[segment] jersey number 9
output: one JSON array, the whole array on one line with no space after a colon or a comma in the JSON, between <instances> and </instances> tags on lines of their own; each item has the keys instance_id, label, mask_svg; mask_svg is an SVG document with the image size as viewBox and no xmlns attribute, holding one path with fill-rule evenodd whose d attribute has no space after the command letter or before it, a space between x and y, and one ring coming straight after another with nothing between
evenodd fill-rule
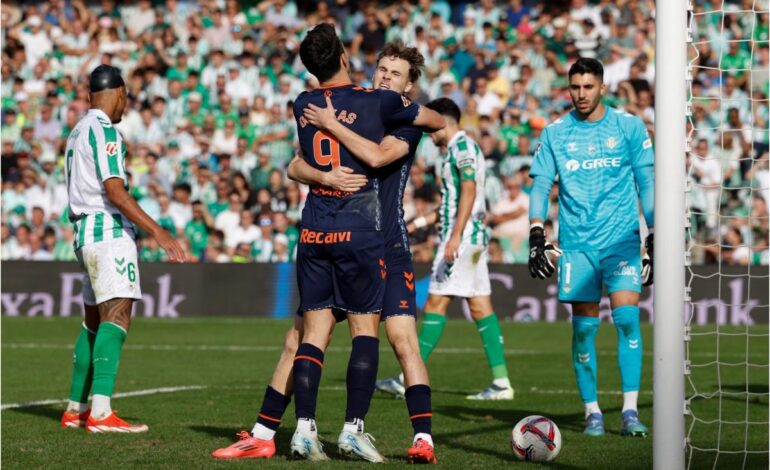
<instances>
[{"instance_id":1,"label":"jersey number 9","mask_svg":"<svg viewBox=\"0 0 770 470\"><path fill-rule=\"evenodd\" d=\"M338 140L332 135L328 134L320 130L315 133L313 140L313 153L315 161L319 166L326 166L330 165L335 168L340 166L340 145Z\"/></svg>"}]
</instances>

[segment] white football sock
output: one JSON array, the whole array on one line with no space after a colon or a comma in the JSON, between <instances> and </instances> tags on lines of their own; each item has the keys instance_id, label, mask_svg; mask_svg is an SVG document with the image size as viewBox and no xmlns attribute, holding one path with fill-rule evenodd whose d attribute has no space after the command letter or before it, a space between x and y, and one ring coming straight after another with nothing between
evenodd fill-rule
<instances>
[{"instance_id":1,"label":"white football sock","mask_svg":"<svg viewBox=\"0 0 770 470\"><path fill-rule=\"evenodd\" d=\"M94 394L92 398L92 408L91 415L96 419L100 420L105 418L112 413L111 402L111 397L104 395Z\"/></svg>"},{"instance_id":2,"label":"white football sock","mask_svg":"<svg viewBox=\"0 0 770 470\"><path fill-rule=\"evenodd\" d=\"M585 413L586 417L591 414L596 413L600 413L601 415L601 411L600 409L597 401L595 401L591 402L585 403Z\"/></svg>"},{"instance_id":3,"label":"white football sock","mask_svg":"<svg viewBox=\"0 0 770 470\"><path fill-rule=\"evenodd\" d=\"M353 422L345 422L343 426L343 432L348 432L356 434L364 433L364 421L360 419L355 418Z\"/></svg>"},{"instance_id":4,"label":"white football sock","mask_svg":"<svg viewBox=\"0 0 770 470\"><path fill-rule=\"evenodd\" d=\"M88 403L80 403L75 401L69 400L67 408L68 413L69 412L74 412L79 414L85 412L88 408Z\"/></svg>"},{"instance_id":5,"label":"white football sock","mask_svg":"<svg viewBox=\"0 0 770 470\"><path fill-rule=\"evenodd\" d=\"M640 392L636 391L623 392L624 401L622 411L624 412L628 410L637 410L638 393Z\"/></svg>"},{"instance_id":6,"label":"white football sock","mask_svg":"<svg viewBox=\"0 0 770 470\"><path fill-rule=\"evenodd\" d=\"M276 432L276 431L269 428L265 426L260 423L256 423L253 428L251 432L252 436L255 438L263 440L272 440Z\"/></svg>"},{"instance_id":7,"label":"white football sock","mask_svg":"<svg viewBox=\"0 0 770 470\"><path fill-rule=\"evenodd\" d=\"M313 437L317 436L317 427L314 419L301 418L297 420L297 431L303 432L303 433L312 435Z\"/></svg>"},{"instance_id":8,"label":"white football sock","mask_svg":"<svg viewBox=\"0 0 770 470\"><path fill-rule=\"evenodd\" d=\"M432 447L433 446L433 442L432 437L430 434L422 433L419 433L415 434L413 439L413 443L417 441L418 439L422 439L429 443Z\"/></svg>"},{"instance_id":9,"label":"white football sock","mask_svg":"<svg viewBox=\"0 0 770 470\"><path fill-rule=\"evenodd\" d=\"M493 384L499 387L506 388L511 388L511 384L509 378L505 377L507 378L501 378L495 379L493 380Z\"/></svg>"}]
</instances>

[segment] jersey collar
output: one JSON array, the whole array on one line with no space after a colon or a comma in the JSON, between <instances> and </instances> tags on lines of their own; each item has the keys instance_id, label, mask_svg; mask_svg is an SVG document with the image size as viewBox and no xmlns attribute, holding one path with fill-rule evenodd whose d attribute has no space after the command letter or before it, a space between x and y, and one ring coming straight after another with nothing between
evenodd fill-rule
<instances>
[{"instance_id":1,"label":"jersey collar","mask_svg":"<svg viewBox=\"0 0 770 470\"><path fill-rule=\"evenodd\" d=\"M460 130L449 140L447 144L447 148L451 147L458 140L466 135L466 133L464 130Z\"/></svg>"},{"instance_id":2,"label":"jersey collar","mask_svg":"<svg viewBox=\"0 0 770 470\"><path fill-rule=\"evenodd\" d=\"M91 108L88 110L88 114L91 114L102 118L108 122L111 123L111 119L107 116L105 112L99 109L95 108Z\"/></svg>"}]
</instances>

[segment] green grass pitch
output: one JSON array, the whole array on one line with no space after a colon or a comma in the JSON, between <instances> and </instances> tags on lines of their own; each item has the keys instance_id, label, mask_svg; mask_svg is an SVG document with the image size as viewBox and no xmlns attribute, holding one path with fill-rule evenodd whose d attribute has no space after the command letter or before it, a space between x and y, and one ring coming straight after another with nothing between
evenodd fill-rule
<instances>
[{"instance_id":1,"label":"green grass pitch","mask_svg":"<svg viewBox=\"0 0 770 470\"><path fill-rule=\"evenodd\" d=\"M236 431L251 429L279 351L288 321L220 318L134 321L122 356L116 393L172 387L196 388L113 399L113 406L127 419L149 424L150 432L139 435L88 435L82 430L64 430L58 425L64 402L7 409L7 404L67 398L71 369L71 348L79 329L80 319L2 318L2 415L2 465L8 469L51 468L274 468L308 464L287 459L294 418L292 402L277 437L278 454L270 461L217 461L209 456L211 451L234 441ZM450 320L439 348L428 361L433 390L434 435L439 463L447 468L604 469L647 469L652 467L652 438L623 438L619 434L622 401L615 352L616 333L611 325L603 324L598 337L600 404L604 412L608 434L600 439L582 436L583 409L576 391L570 356L570 324L503 323L507 361L516 393L515 400L506 402L470 402L464 396L489 384L491 380L477 333L472 323ZM721 409L722 421L750 421L761 425L696 423L690 436L697 447L731 450L755 449L766 453L749 454L744 466L744 454L719 454L696 451L691 468L767 468L768 423L768 367L730 366L747 361L759 365L768 363L767 336L746 337L725 337L717 344L702 336L691 344L693 363L708 364L719 350L720 364L693 368L692 379L703 393L713 393L719 387L737 395L694 401L692 407L704 422L718 418ZM359 468L363 463L342 460L336 452L336 437L341 428L345 405L345 372L350 342L346 325L340 324L326 358L318 407L319 430L332 461L321 468ZM392 466L404 465L411 432L404 401L376 393L366 422L367 430L377 438L376 444ZM517 461L509 447L512 425L529 414L542 414L554 420L562 431L563 447L555 462L542 466ZM645 350L640 412L643 422L652 425L652 328L644 326ZM399 367L382 335L380 377L396 373ZM752 333L767 335L767 327L752 327ZM753 393L749 402L740 392L747 389Z\"/></svg>"}]
</instances>

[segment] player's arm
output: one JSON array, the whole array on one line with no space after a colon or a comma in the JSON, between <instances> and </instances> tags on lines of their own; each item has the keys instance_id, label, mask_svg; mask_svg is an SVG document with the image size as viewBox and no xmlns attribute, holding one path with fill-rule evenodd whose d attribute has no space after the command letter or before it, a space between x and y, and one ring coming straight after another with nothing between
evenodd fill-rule
<instances>
[{"instance_id":1,"label":"player's arm","mask_svg":"<svg viewBox=\"0 0 770 470\"><path fill-rule=\"evenodd\" d=\"M367 183L367 179L365 175L360 175L353 173L353 170L347 167L333 167L331 171L325 172L312 167L301 157L296 154L288 166L287 173L289 178L302 184L327 186L340 191L353 192L357 191Z\"/></svg>"},{"instance_id":2,"label":"player's arm","mask_svg":"<svg viewBox=\"0 0 770 470\"><path fill-rule=\"evenodd\" d=\"M530 171L530 175L533 179L533 186L530 195L530 204L529 208L530 220L530 234L529 238L530 252L528 263L530 274L533 278L544 279L551 276L555 271L555 267L549 256L557 256L561 254L560 250L547 241L543 223L547 217L548 205L548 199L556 174L555 156L550 145L549 133L547 128L543 133L542 142L536 151Z\"/></svg>"},{"instance_id":3,"label":"player's arm","mask_svg":"<svg viewBox=\"0 0 770 470\"><path fill-rule=\"evenodd\" d=\"M395 92L388 90L380 90L380 117L384 125L389 129L398 128L407 125L412 125L422 128L427 132L434 132L445 127L446 123L445 119L438 113L428 108L419 105L413 102L408 98Z\"/></svg>"},{"instance_id":4,"label":"player's arm","mask_svg":"<svg viewBox=\"0 0 770 470\"><path fill-rule=\"evenodd\" d=\"M445 259L449 262L454 262L455 258L459 255L458 251L461 243L463 232L472 212L473 207L476 195L476 184L475 180L465 179L461 179L460 187L461 191L456 220L453 230L447 243L445 249Z\"/></svg>"},{"instance_id":5,"label":"player's arm","mask_svg":"<svg viewBox=\"0 0 770 470\"><path fill-rule=\"evenodd\" d=\"M312 125L333 135L355 156L372 168L380 168L407 155L409 150L407 142L392 136L387 136L378 144L356 133L337 120L331 99L328 95L326 101L326 107L322 108L310 104L303 111L304 116Z\"/></svg>"},{"instance_id":6,"label":"player's arm","mask_svg":"<svg viewBox=\"0 0 770 470\"><path fill-rule=\"evenodd\" d=\"M420 106L417 116L412 124L415 126L423 128L428 132L434 132L440 130L446 126L446 121L439 113L424 106Z\"/></svg>"},{"instance_id":7,"label":"player's arm","mask_svg":"<svg viewBox=\"0 0 770 470\"><path fill-rule=\"evenodd\" d=\"M642 271L643 285L648 286L653 283L654 231L654 152L651 139L642 120L634 116L631 137L632 167L639 194L643 216L649 230L649 234L645 240L646 251L642 261Z\"/></svg>"},{"instance_id":8,"label":"player's arm","mask_svg":"<svg viewBox=\"0 0 770 470\"><path fill-rule=\"evenodd\" d=\"M163 229L147 214L143 211L136 201L126 190L124 186L124 181L118 177L112 177L107 179L103 182L107 199L116 207L132 222L155 238L159 244L166 252L170 261L175 262L184 262L186 258L184 251L176 240L167 232Z\"/></svg>"}]
</instances>

